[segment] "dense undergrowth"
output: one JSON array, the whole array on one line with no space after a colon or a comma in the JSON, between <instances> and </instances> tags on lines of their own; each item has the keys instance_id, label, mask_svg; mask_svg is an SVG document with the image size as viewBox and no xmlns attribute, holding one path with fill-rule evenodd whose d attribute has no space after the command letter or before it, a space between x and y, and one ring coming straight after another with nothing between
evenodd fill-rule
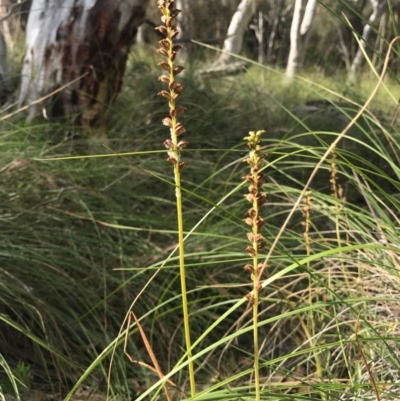
<instances>
[{"instance_id":1,"label":"dense undergrowth","mask_svg":"<svg viewBox=\"0 0 400 401\"><path fill-rule=\"evenodd\" d=\"M399 89L390 81L357 121L335 151L328 157L284 232L279 231L314 168L330 144L357 113L371 91L364 82L377 82L372 75L359 86L345 87L341 78L327 79L312 73L286 87L280 72L252 66L246 74L232 78L198 81L193 70L185 74L182 102L191 111L184 115L192 143L184 155L189 164L183 177L187 264L192 333L196 343L195 358L201 388L206 390L195 399L248 399L251 377L251 313L243 297L252 287L243 267L248 258L245 252L245 185L241 179L246 167L242 161L247 151L242 140L249 130L266 129L264 141L267 157L265 190L269 198L263 214L266 224L264 235L269 245L281 234L265 276L268 282L261 294L259 325L261 344L260 356L263 399L322 399L331 400L374 399L377 390L383 399L397 399L400 361L398 316L399 305L400 136L396 122L391 124ZM165 113L164 102L155 96L159 88L152 59L132 60L121 96L110 112L106 146L90 143L76 128L57 123L29 125L16 120L1 122L0 253L0 346L4 370L0 382L4 393L17 393L11 379L22 394L35 389L60 396L84 382L102 394L109 383L113 397L144 399L157 380L156 375L136 364L130 364L123 352L124 335L119 335L124 318L138 294L133 310L140 319L164 373L173 372L173 381L184 388L186 376L181 359L183 345L178 262L174 250L176 246L174 188L165 166L165 128L159 124ZM141 338L133 327L127 348L134 359L151 363ZM108 372L115 343L119 345L112 360L111 377Z\"/></svg>"}]
</instances>

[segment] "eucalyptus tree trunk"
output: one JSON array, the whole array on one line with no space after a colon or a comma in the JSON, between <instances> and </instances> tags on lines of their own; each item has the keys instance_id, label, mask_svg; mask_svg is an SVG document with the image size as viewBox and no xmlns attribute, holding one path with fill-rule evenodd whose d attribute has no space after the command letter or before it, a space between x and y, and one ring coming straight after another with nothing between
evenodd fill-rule
<instances>
[{"instance_id":1,"label":"eucalyptus tree trunk","mask_svg":"<svg viewBox=\"0 0 400 401\"><path fill-rule=\"evenodd\" d=\"M10 91L10 85L8 73L7 62L7 57L8 49L11 45L10 20L12 10L10 10L12 4L11 4L10 0L0 0L0 104L3 104L7 99L9 95Z\"/></svg>"},{"instance_id":2,"label":"eucalyptus tree trunk","mask_svg":"<svg viewBox=\"0 0 400 401\"><path fill-rule=\"evenodd\" d=\"M261 7L258 11L257 19L257 23L252 25L258 44L258 62L263 65L266 59L266 42L265 38L266 34L264 12Z\"/></svg>"},{"instance_id":3,"label":"eucalyptus tree trunk","mask_svg":"<svg viewBox=\"0 0 400 401\"><path fill-rule=\"evenodd\" d=\"M120 90L129 51L139 27L143 21L149 0L33 0L27 24L26 41L26 51L23 68L19 105L30 104L28 118L32 119L42 112L49 118L74 116L76 123L89 127L96 127L102 124L108 107L116 98ZM53 96L47 96L53 91L60 91ZM43 97L48 97L46 100L40 101Z\"/></svg>"},{"instance_id":4,"label":"eucalyptus tree trunk","mask_svg":"<svg viewBox=\"0 0 400 401\"><path fill-rule=\"evenodd\" d=\"M31 0L0 0L0 30L3 35L7 45L8 50L12 52L17 40L19 35L21 31L21 25L26 22L26 17L25 17L28 13L30 6Z\"/></svg>"},{"instance_id":5,"label":"eucalyptus tree trunk","mask_svg":"<svg viewBox=\"0 0 400 401\"><path fill-rule=\"evenodd\" d=\"M281 17L281 13L285 2L285 0L273 0L271 4L271 9L270 14L272 22L268 37L267 53L266 55L267 61L272 61L276 35L277 35L278 25Z\"/></svg>"},{"instance_id":6,"label":"eucalyptus tree trunk","mask_svg":"<svg viewBox=\"0 0 400 401\"><path fill-rule=\"evenodd\" d=\"M286 76L290 78L294 76L304 63L306 51L310 36L311 29L315 14L317 4L317 0L308 0L305 9L304 8L303 0L296 0L295 3L290 35L290 48L286 72Z\"/></svg>"},{"instance_id":7,"label":"eucalyptus tree trunk","mask_svg":"<svg viewBox=\"0 0 400 401\"><path fill-rule=\"evenodd\" d=\"M7 70L7 49L6 42L4 38L3 34L0 30L0 105L6 102L8 97L10 93L10 85L9 78Z\"/></svg>"},{"instance_id":8,"label":"eucalyptus tree trunk","mask_svg":"<svg viewBox=\"0 0 400 401\"><path fill-rule=\"evenodd\" d=\"M192 15L190 8L190 0L175 0L176 9L182 10L177 19L177 26L180 31L179 39L186 39L193 38L193 34L192 30L193 24L191 20ZM187 66L190 60L190 53L191 47L190 40L185 40L184 46L178 54L178 56L180 63Z\"/></svg>"},{"instance_id":9,"label":"eucalyptus tree trunk","mask_svg":"<svg viewBox=\"0 0 400 401\"><path fill-rule=\"evenodd\" d=\"M225 64L231 61L233 57L227 53L239 54L242 48L244 34L251 20L255 13L260 0L242 0L232 18L227 32L227 36L224 42L223 49L224 53L222 53L215 64L218 65Z\"/></svg>"},{"instance_id":10,"label":"eucalyptus tree trunk","mask_svg":"<svg viewBox=\"0 0 400 401\"><path fill-rule=\"evenodd\" d=\"M377 23L386 9L387 4L387 0L370 0L372 7L372 12L366 24L363 29L362 35L360 38L359 46L356 54L351 65L349 73L348 78L350 82L354 82L356 79L356 75L357 71L361 66L364 59L364 52L368 45L368 40L373 29L373 25Z\"/></svg>"}]
</instances>

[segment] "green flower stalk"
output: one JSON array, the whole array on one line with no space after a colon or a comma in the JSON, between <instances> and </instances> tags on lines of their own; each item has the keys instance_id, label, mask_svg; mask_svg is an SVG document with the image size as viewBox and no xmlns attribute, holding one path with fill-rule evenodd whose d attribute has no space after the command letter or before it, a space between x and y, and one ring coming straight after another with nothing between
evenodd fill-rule
<instances>
[{"instance_id":1,"label":"green flower stalk","mask_svg":"<svg viewBox=\"0 0 400 401\"><path fill-rule=\"evenodd\" d=\"M156 51L165 58L159 64L167 73L160 76L159 80L168 85L168 89L161 91L157 94L168 100L169 110L169 116L162 120L163 124L169 127L170 131L171 137L165 140L164 144L168 151L168 161L173 165L176 190L176 197L178 228L179 256L182 299L183 315L186 347L188 359L192 357L189 317L186 284L184 252L183 217L182 208L181 179L181 172L188 163L181 161L181 150L187 146L188 142L178 139L186 131L184 126L177 118L187 110L182 106L177 106L176 102L183 90L183 84L176 82L176 76L185 68L174 63L178 52L183 48L178 44L174 45L173 39L177 37L180 31L176 29L174 20L180 11L175 8L174 0L158 0L158 7L162 14L161 20L164 24L156 28L165 38L159 41L161 47ZM195 386L194 367L193 362L189 362L189 372L191 395L194 396L196 391Z\"/></svg>"},{"instance_id":2,"label":"green flower stalk","mask_svg":"<svg viewBox=\"0 0 400 401\"><path fill-rule=\"evenodd\" d=\"M267 201L266 195L261 189L264 183L264 175L260 171L265 164L264 160L265 156L262 152L261 141L261 135L266 131L250 131L249 136L244 138L247 142L250 151L248 157L242 160L250 165L250 174L243 177L245 181L249 182L248 193L244 196L252 205L248 212L249 217L244 220L252 229L247 235L251 245L246 247L246 250L252 259L252 264L246 264L245 269L251 272L251 278L253 282L253 292L247 296L252 305L253 311L253 319L254 357L255 387L256 401L260 401L261 397L260 392L259 357L259 349L258 326L257 328L258 317L259 292L261 288L260 279L260 272L263 264L259 262L259 253L266 245L264 238L260 233L265 224L263 219L260 214L260 209Z\"/></svg>"}]
</instances>

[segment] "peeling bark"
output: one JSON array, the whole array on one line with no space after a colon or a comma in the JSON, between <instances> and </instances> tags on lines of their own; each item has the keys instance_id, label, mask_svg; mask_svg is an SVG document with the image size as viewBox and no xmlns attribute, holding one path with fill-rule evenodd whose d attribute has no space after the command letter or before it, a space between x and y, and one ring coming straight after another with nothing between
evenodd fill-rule
<instances>
[{"instance_id":1,"label":"peeling bark","mask_svg":"<svg viewBox=\"0 0 400 401\"><path fill-rule=\"evenodd\" d=\"M73 81L78 80L61 91L55 96L39 104L32 105L29 109L28 119L36 117L44 108L48 117L73 116L77 117L75 121L87 127L97 127L103 123L108 106L114 102L120 90L129 51L138 29L144 18L148 0L33 0L27 26L26 45L27 49L24 61L19 106L31 103Z\"/></svg>"}]
</instances>

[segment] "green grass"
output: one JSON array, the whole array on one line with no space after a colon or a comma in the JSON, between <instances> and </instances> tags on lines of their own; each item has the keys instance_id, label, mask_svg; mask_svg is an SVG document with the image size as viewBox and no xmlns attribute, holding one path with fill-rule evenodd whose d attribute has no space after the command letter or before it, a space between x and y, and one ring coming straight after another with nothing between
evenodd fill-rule
<instances>
[{"instance_id":1,"label":"green grass","mask_svg":"<svg viewBox=\"0 0 400 401\"><path fill-rule=\"evenodd\" d=\"M27 125L17 121L2 123L0 152L6 168L1 170L0 209L0 347L11 378L22 364L29 366L30 387L52 393L73 391L82 382L98 384L100 393L105 391L111 354L115 343L119 344L112 364L110 385L113 397L144 399L159 387L156 376L137 365L130 365L122 350L124 338L119 332L125 316L137 294L145 288L133 307L148 336L162 369L182 388L186 381L177 255L172 253L176 245L174 192L162 143L169 135L160 122L165 113L163 101L156 97L158 71L143 64L139 75L134 67L143 61L133 59L122 94L109 116L108 146L116 152L136 152L123 158L109 152L99 144L91 148L75 128L55 124ZM399 89L389 84L391 95L383 90L337 149L337 182L345 191L346 203L331 197L329 159L312 184L311 242L312 254L307 258L304 244L301 207L295 213L270 260L260 306L261 374L265 384L261 399L362 399L374 393L363 354L382 392L397 394L399 359L397 328L400 200L399 133L390 123ZM287 89L282 86L282 72L251 67L246 76L206 81L201 87L190 70L185 77L185 91L181 101L189 110L184 116L191 144L184 157L190 163L183 176L188 282L195 359L201 388L196 400L251 399L252 337L251 315L244 297L252 285L243 267L247 262L244 218L247 206L242 195L247 191L240 177L245 174L243 138L249 130L267 129L264 141L268 155L265 190L270 200L262 213L267 223L263 236L272 244L316 163L360 107L331 92L337 92L361 105L371 91L366 86L345 88L342 80L309 75L315 86L301 79ZM150 363L135 325L131 327L128 352L135 358ZM306 101L323 99L333 104L300 116L294 109ZM371 231L381 231L388 246L377 240ZM0 377L0 385L7 381L5 374Z\"/></svg>"}]
</instances>

